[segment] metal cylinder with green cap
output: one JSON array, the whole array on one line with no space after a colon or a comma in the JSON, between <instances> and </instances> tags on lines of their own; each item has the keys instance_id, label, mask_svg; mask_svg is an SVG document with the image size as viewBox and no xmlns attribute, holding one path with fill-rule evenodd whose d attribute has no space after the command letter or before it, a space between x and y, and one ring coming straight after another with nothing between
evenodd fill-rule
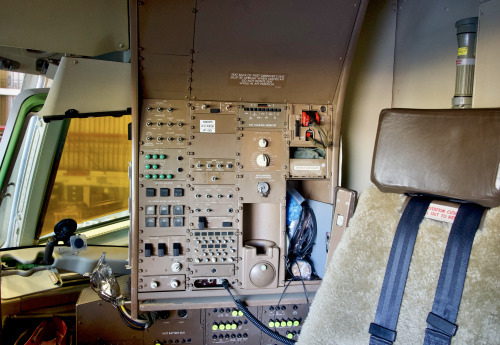
<instances>
[{"instance_id":1,"label":"metal cylinder with green cap","mask_svg":"<svg viewBox=\"0 0 500 345\"><path fill-rule=\"evenodd\" d=\"M457 30L457 36L458 48L456 64L456 71L455 94L452 100L452 108L472 108L472 101L474 77L475 61L476 40L478 24L478 17L472 17L460 20L455 23Z\"/></svg>"}]
</instances>

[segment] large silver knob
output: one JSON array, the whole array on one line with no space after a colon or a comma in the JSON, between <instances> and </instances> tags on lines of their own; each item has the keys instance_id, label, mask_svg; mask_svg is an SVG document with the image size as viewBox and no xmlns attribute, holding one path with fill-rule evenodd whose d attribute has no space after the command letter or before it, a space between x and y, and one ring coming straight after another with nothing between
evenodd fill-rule
<instances>
[{"instance_id":1,"label":"large silver knob","mask_svg":"<svg viewBox=\"0 0 500 345\"><path fill-rule=\"evenodd\" d=\"M270 159L268 155L266 154L260 154L259 156L258 154L256 161L259 167L265 167L269 165Z\"/></svg>"}]
</instances>

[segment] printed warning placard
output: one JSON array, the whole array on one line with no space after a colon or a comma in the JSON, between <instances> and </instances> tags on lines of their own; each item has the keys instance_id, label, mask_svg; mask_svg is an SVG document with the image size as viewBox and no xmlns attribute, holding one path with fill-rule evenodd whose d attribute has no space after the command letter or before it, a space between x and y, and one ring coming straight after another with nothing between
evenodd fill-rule
<instances>
[{"instance_id":1,"label":"printed warning placard","mask_svg":"<svg viewBox=\"0 0 500 345\"><path fill-rule=\"evenodd\" d=\"M455 207L431 203L426 213L425 217L430 219L452 223L454 222L458 209L458 207Z\"/></svg>"},{"instance_id":2,"label":"printed warning placard","mask_svg":"<svg viewBox=\"0 0 500 345\"><path fill-rule=\"evenodd\" d=\"M251 86L268 87L281 88L285 86L287 78L287 74L277 73L251 73L231 72L229 75L229 85L234 86Z\"/></svg>"},{"instance_id":3,"label":"printed warning placard","mask_svg":"<svg viewBox=\"0 0 500 345\"><path fill-rule=\"evenodd\" d=\"M200 120L200 132L203 133L215 133L215 120Z\"/></svg>"}]
</instances>

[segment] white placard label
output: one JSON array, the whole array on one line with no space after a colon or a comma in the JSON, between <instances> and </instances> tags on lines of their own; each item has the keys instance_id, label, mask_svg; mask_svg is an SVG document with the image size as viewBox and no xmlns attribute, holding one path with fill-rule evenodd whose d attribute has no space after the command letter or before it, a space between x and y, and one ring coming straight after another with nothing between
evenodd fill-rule
<instances>
[{"instance_id":1,"label":"white placard label","mask_svg":"<svg viewBox=\"0 0 500 345\"><path fill-rule=\"evenodd\" d=\"M234 86L241 86L264 87L282 88L285 86L287 79L287 74L279 73L254 73L234 72L229 73L229 85Z\"/></svg>"},{"instance_id":2,"label":"white placard label","mask_svg":"<svg viewBox=\"0 0 500 345\"><path fill-rule=\"evenodd\" d=\"M203 133L215 133L215 120L200 120L200 132Z\"/></svg>"},{"instance_id":3,"label":"white placard label","mask_svg":"<svg viewBox=\"0 0 500 345\"><path fill-rule=\"evenodd\" d=\"M319 166L297 166L293 167L294 170L307 171L320 171L321 169L321 167Z\"/></svg>"},{"instance_id":4,"label":"white placard label","mask_svg":"<svg viewBox=\"0 0 500 345\"><path fill-rule=\"evenodd\" d=\"M425 217L430 219L452 223L454 222L458 209L457 207L453 207L435 204L431 203L426 213Z\"/></svg>"}]
</instances>

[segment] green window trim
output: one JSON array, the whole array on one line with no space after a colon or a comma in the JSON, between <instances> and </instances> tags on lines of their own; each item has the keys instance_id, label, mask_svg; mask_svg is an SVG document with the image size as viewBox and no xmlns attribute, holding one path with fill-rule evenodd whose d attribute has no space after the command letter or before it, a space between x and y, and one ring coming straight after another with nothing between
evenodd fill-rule
<instances>
[{"instance_id":1,"label":"green window trim","mask_svg":"<svg viewBox=\"0 0 500 345\"><path fill-rule=\"evenodd\" d=\"M47 97L46 93L41 94L37 94L30 97L25 100L22 105L18 116L15 123L13 131L6 150L5 156L0 168L0 187L2 187L6 178L8 169L10 166L13 156L14 151L20 136L23 124L27 116L30 112L36 112L40 111L44 104Z\"/></svg>"}]
</instances>

